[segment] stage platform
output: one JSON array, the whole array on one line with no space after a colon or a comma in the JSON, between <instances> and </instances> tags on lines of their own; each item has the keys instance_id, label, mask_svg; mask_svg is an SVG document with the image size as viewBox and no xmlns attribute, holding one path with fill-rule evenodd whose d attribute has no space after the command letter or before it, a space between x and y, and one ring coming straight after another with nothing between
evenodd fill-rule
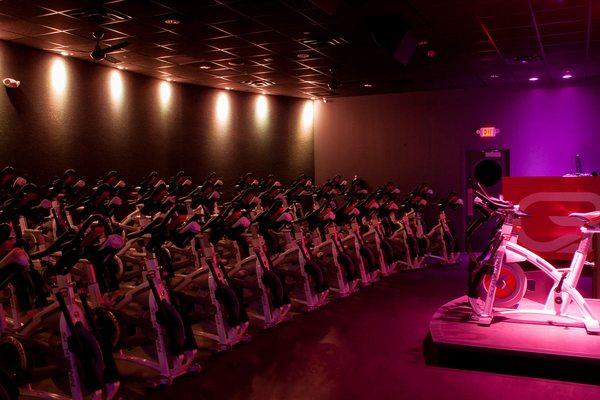
<instances>
[{"instance_id":1,"label":"stage platform","mask_svg":"<svg viewBox=\"0 0 600 400\"><path fill-rule=\"evenodd\" d=\"M501 321L502 317L495 318L490 326L481 326L471 320L472 312L465 295L452 301L439 308L430 321L431 344L437 349L445 349L502 353L508 356L515 356L569 359L573 361L578 360L587 363L600 364L600 335L588 334L583 327L569 326L551 326L540 320L538 324L508 321ZM593 309L595 314L600 316L600 300L589 300L589 304Z\"/></svg>"}]
</instances>

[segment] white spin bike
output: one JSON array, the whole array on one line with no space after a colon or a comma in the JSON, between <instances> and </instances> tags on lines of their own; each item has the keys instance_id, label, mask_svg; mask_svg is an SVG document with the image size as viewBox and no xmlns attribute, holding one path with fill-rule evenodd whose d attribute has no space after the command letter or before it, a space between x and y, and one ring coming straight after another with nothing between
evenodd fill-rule
<instances>
[{"instance_id":1,"label":"white spin bike","mask_svg":"<svg viewBox=\"0 0 600 400\"><path fill-rule=\"evenodd\" d=\"M517 243L519 218L526 216L517 205L489 196L480 184L475 193L475 207L483 216L473 222L467 232L467 242L474 231L490 218L497 218L499 227L488 247L480 256L476 257L471 253L471 262L469 266L469 302L474 312L473 318L479 325L490 325L495 317L500 316L513 322L537 323L564 326L583 326L588 333L595 334L600 333L600 324L589 301L576 289L591 246L593 234L600 233L600 211L585 213L573 213L568 216L583 220L581 228L582 238L568 268L557 268L541 257ZM519 263L525 261L539 269L550 281L550 289L542 305L524 298L528 288L529 273L524 272Z\"/></svg>"}]
</instances>

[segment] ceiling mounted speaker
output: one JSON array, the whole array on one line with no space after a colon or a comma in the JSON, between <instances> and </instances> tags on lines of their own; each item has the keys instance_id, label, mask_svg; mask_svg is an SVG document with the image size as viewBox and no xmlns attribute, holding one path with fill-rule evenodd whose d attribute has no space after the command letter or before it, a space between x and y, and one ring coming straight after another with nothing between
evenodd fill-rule
<instances>
[{"instance_id":1,"label":"ceiling mounted speaker","mask_svg":"<svg viewBox=\"0 0 600 400\"><path fill-rule=\"evenodd\" d=\"M399 62L404 65L408 64L418 46L418 42L408 29L406 24L400 15L383 15L381 16L373 16L367 18L367 22L373 41L380 47L390 54Z\"/></svg>"}]
</instances>

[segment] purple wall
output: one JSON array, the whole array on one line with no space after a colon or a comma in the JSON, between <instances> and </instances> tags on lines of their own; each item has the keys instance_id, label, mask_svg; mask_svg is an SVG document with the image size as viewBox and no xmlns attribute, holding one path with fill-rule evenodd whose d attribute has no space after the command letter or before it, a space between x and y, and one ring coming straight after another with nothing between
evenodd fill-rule
<instances>
[{"instance_id":1,"label":"purple wall","mask_svg":"<svg viewBox=\"0 0 600 400\"><path fill-rule=\"evenodd\" d=\"M543 176L562 175L575 169L575 154L581 154L584 172L600 171L600 84L586 86L566 82L555 87L515 88L490 88L352 97L335 99L326 103L315 102L315 173L318 184L338 173L348 177L358 174L375 186L392 179L406 192L424 180L441 196L453 190L464 194L465 154L467 150L510 148L511 176ZM489 125L497 126L501 131L496 138L481 138L475 134L477 128ZM464 228L462 217L454 215L455 223L461 233Z\"/></svg>"},{"instance_id":2,"label":"purple wall","mask_svg":"<svg viewBox=\"0 0 600 400\"><path fill-rule=\"evenodd\" d=\"M491 88L367 96L335 99L327 103L317 102L315 118L315 159L316 175L318 183L337 172L346 175L359 174L375 184L390 179L397 180L404 189L424 180L443 190L462 188L465 150L478 149L509 148L511 155L511 172L513 176L552 176L574 171L574 157L578 152L582 157L584 171L600 170L600 84L586 85L566 84L549 87L521 88ZM483 125L494 125L502 130L496 138L481 139L474 132Z\"/></svg>"}]
</instances>

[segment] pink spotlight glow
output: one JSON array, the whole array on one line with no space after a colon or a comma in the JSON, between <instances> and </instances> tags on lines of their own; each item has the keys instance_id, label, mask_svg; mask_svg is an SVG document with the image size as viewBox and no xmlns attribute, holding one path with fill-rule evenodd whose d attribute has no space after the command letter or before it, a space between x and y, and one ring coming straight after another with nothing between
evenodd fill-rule
<instances>
[{"instance_id":1,"label":"pink spotlight glow","mask_svg":"<svg viewBox=\"0 0 600 400\"><path fill-rule=\"evenodd\" d=\"M539 80L539 78L534 76L535 77L531 77L530 76L529 81L534 82Z\"/></svg>"},{"instance_id":2,"label":"pink spotlight glow","mask_svg":"<svg viewBox=\"0 0 600 400\"><path fill-rule=\"evenodd\" d=\"M568 73L565 74L561 77L564 79L570 79L574 76L572 74Z\"/></svg>"}]
</instances>

